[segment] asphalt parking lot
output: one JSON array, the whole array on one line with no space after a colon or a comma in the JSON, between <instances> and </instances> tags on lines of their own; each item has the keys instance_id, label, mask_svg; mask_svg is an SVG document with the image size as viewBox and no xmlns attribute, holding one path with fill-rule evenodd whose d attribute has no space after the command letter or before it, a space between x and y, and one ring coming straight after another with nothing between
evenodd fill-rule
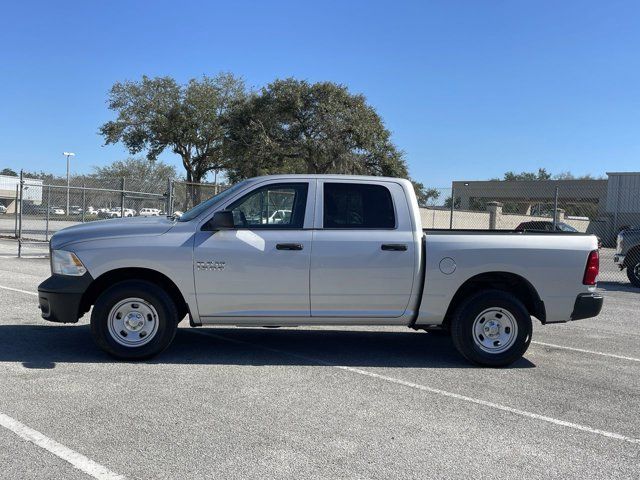
<instances>
[{"instance_id":1,"label":"asphalt parking lot","mask_svg":"<svg viewBox=\"0 0 640 480\"><path fill-rule=\"evenodd\" d=\"M507 370L471 367L457 355L448 337L400 328L190 329L184 321L171 348L153 361L130 363L114 361L92 344L86 317L77 325L52 325L40 319L35 294L38 283L48 276L48 260L36 258L19 259L0 247L0 466L0 478L297 478L638 478L640 463L640 291L624 283L601 283L606 303L600 317L563 325L535 326L533 342L524 358Z\"/></svg>"}]
</instances>

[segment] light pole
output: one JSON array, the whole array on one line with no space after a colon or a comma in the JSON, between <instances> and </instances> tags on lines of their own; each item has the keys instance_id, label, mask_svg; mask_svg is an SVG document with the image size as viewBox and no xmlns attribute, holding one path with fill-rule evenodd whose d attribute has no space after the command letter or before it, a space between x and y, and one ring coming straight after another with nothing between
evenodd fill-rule
<instances>
[{"instance_id":1,"label":"light pole","mask_svg":"<svg viewBox=\"0 0 640 480\"><path fill-rule=\"evenodd\" d=\"M66 206L65 215L69 216L70 198L69 200L70 182L70 157L75 156L75 153L71 152L63 152L63 155L66 156L66 171L67 181L66 202Z\"/></svg>"}]
</instances>

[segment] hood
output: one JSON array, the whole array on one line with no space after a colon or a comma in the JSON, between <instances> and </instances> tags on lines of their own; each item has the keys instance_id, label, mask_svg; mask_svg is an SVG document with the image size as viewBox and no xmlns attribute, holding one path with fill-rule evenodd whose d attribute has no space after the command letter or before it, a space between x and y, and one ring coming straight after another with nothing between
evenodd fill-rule
<instances>
[{"instance_id":1,"label":"hood","mask_svg":"<svg viewBox=\"0 0 640 480\"><path fill-rule=\"evenodd\" d=\"M52 237L50 243L52 249L57 249L73 243L99 239L118 237L147 236L160 235L172 228L175 222L167 217L131 217L129 218L122 218L93 221L68 227L56 232Z\"/></svg>"}]
</instances>

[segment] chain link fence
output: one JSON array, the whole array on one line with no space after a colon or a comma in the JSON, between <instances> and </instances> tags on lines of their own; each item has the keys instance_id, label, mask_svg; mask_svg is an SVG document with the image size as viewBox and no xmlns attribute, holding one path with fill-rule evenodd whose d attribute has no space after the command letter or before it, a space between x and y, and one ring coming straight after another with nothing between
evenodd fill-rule
<instances>
[{"instance_id":1,"label":"chain link fence","mask_svg":"<svg viewBox=\"0 0 640 480\"><path fill-rule=\"evenodd\" d=\"M430 196L422 201L421 216L424 229L433 229L573 231L595 234L599 238L601 246L601 281L626 281L626 275L615 266L613 259L618 231L629 228L640 227L640 174L609 174L609 179L506 181L453 181L451 187L430 189ZM64 227L80 223L109 218L179 214L226 189L228 185L194 183L171 179L161 182L146 179L75 177L68 187L64 179L47 182L25 178L8 186L0 186L0 191L4 191L4 214L0 215L0 235L18 239L19 254L22 245L35 242L44 246L52 234Z\"/></svg>"},{"instance_id":2,"label":"chain link fence","mask_svg":"<svg viewBox=\"0 0 640 480\"><path fill-rule=\"evenodd\" d=\"M423 228L431 229L515 230L580 232L594 234L599 238L601 264L600 280L606 282L627 282L626 274L615 265L614 259L617 235L621 230L640 227L640 174L622 174L610 173L607 179L505 181L455 181L450 188L436 189L440 194L421 210Z\"/></svg>"},{"instance_id":3,"label":"chain link fence","mask_svg":"<svg viewBox=\"0 0 640 480\"><path fill-rule=\"evenodd\" d=\"M184 212L213 196L229 188L229 185L211 184L205 183L197 183L175 180L170 183L170 202L169 211L179 213Z\"/></svg>"},{"instance_id":4,"label":"chain link fence","mask_svg":"<svg viewBox=\"0 0 640 480\"><path fill-rule=\"evenodd\" d=\"M0 190L4 200L0 205L0 236L17 239L18 256L21 256L23 246L46 247L49 239L57 231L68 226L104 219L143 216L160 216L183 212L229 187L224 185L189 183L173 179L162 182L135 178L120 178L110 179L90 177L75 177L67 184L66 179L51 179L46 181L30 178L6 178L0 179Z\"/></svg>"}]
</instances>

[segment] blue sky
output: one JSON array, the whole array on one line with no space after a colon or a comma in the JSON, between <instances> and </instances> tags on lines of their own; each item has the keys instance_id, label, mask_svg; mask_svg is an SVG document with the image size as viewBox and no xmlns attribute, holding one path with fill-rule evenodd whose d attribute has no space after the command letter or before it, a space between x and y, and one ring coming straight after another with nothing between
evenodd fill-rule
<instances>
[{"instance_id":1,"label":"blue sky","mask_svg":"<svg viewBox=\"0 0 640 480\"><path fill-rule=\"evenodd\" d=\"M329 80L345 84L353 92L363 93L384 119L397 145L405 152L412 176L428 185L444 187L453 179L486 179L513 170L546 169L600 175L607 171L640 170L640 1L435 1L195 2L184 0L177 2L152 1L5 2L0 23L0 166L65 173L64 150L75 151L72 170L79 174L128 155L121 146L104 146L97 127L114 116L105 106L107 92L114 81L167 74L181 80L231 70L256 89L275 78L291 76L312 81ZM179 166L178 158L166 153L162 158Z\"/></svg>"}]
</instances>

